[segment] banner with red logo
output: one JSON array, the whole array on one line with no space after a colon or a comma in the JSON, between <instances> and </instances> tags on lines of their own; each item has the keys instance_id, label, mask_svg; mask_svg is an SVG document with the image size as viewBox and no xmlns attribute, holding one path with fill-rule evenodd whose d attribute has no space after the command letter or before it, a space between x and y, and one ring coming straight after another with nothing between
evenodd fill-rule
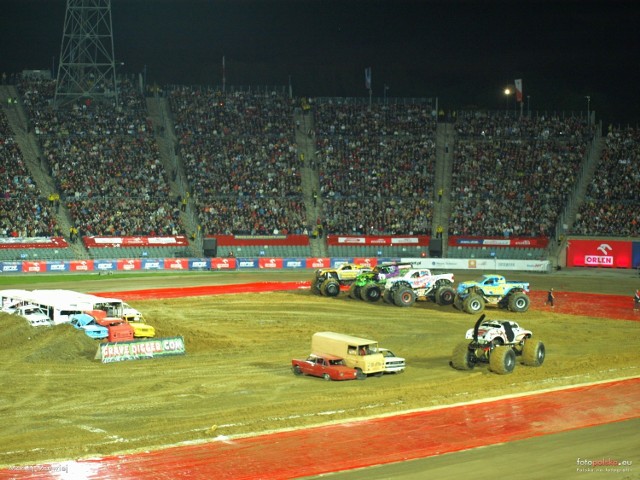
<instances>
[{"instance_id":1,"label":"banner with red logo","mask_svg":"<svg viewBox=\"0 0 640 480\"><path fill-rule=\"evenodd\" d=\"M606 240L595 240L569 239L567 249L567 267L573 267L577 266L592 267L625 268L631 268L632 264L632 242L628 241Z\"/></svg>"},{"instance_id":2,"label":"banner with red logo","mask_svg":"<svg viewBox=\"0 0 640 480\"><path fill-rule=\"evenodd\" d=\"M283 268L283 258L259 258L258 265L260 269L279 269Z\"/></svg>"},{"instance_id":3,"label":"banner with red logo","mask_svg":"<svg viewBox=\"0 0 640 480\"><path fill-rule=\"evenodd\" d=\"M223 258L217 257L219 258L211 258L211 269L228 270L235 270L237 266L235 258Z\"/></svg>"},{"instance_id":4,"label":"banner with red logo","mask_svg":"<svg viewBox=\"0 0 640 480\"><path fill-rule=\"evenodd\" d=\"M94 260L70 260L69 270L73 272L89 272L94 271Z\"/></svg>"},{"instance_id":5,"label":"banner with red logo","mask_svg":"<svg viewBox=\"0 0 640 480\"><path fill-rule=\"evenodd\" d=\"M117 262L117 270L128 271L134 271L141 270L142 264L141 259L118 259Z\"/></svg>"},{"instance_id":6,"label":"banner with red logo","mask_svg":"<svg viewBox=\"0 0 640 480\"><path fill-rule=\"evenodd\" d=\"M429 246L430 241L430 237L426 235L396 236L358 236L336 235L327 235L327 244L333 246L366 245L393 246L409 245L414 246Z\"/></svg>"}]
</instances>

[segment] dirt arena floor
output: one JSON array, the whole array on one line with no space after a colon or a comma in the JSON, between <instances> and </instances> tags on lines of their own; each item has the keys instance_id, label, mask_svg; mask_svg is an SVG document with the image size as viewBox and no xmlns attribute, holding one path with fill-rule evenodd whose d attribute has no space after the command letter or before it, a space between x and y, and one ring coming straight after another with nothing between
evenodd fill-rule
<instances>
[{"instance_id":1,"label":"dirt arena floor","mask_svg":"<svg viewBox=\"0 0 640 480\"><path fill-rule=\"evenodd\" d=\"M192 296L150 300L132 291L148 289L181 289L189 295L188 287L230 285L258 282L305 282L312 272L206 273L202 274L69 277L62 282L40 278L38 284L4 284L1 288L59 288L90 292L125 292L120 296L142 311L161 337L184 336L187 352L184 356L105 364L94 359L98 344L67 325L36 329L26 327L24 320L0 313L0 378L3 388L0 404L4 427L0 433L0 466L22 465L155 449L164 446L254 434L348 420L560 386L640 375L640 314L633 313L631 295L640 284L637 273L608 271L562 271L547 275L517 273L507 278L532 282L532 309L523 315L487 309L487 318L512 319L534 332L546 345L547 359L539 369L518 365L512 374L500 376L481 366L470 372L456 371L449 366L451 351L477 319L451 308L422 302L409 309L352 300L343 293L337 299L312 295L308 288L268 292L248 287L241 293ZM291 358L308 356L312 333L326 329L374 339L407 359L407 372L363 381L327 382L317 378L293 376L290 367ZM544 293L549 286L558 290L556 308L544 306ZM456 274L457 282L479 275ZM583 295L579 292L591 292L603 295Z\"/></svg>"}]
</instances>

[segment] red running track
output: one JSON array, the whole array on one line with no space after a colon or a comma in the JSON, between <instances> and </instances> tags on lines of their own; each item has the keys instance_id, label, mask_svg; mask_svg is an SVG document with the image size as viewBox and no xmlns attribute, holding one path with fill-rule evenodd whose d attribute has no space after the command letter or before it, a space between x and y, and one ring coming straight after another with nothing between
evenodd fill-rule
<instances>
[{"instance_id":1,"label":"red running track","mask_svg":"<svg viewBox=\"0 0 640 480\"><path fill-rule=\"evenodd\" d=\"M623 380L511 398L467 404L380 418L231 440L223 437L206 444L180 446L142 453L40 466L38 472L0 470L0 476L13 474L13 478L34 479L61 478L61 474L47 473L62 469L68 471L67 478L105 479L168 479L185 478L194 479L273 480L288 479L433 456L479 447L632 419L640 417L640 378ZM370 448L352 449L355 439L361 445L366 438Z\"/></svg>"}]
</instances>

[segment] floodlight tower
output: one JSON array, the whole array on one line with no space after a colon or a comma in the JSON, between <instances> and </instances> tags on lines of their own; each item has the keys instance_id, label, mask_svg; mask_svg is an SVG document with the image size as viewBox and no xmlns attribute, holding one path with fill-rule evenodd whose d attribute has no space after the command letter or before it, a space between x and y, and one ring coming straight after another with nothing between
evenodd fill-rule
<instances>
[{"instance_id":1,"label":"floodlight tower","mask_svg":"<svg viewBox=\"0 0 640 480\"><path fill-rule=\"evenodd\" d=\"M80 98L105 99L113 99L118 103L112 29L111 0L67 0L66 11L54 101L56 106L65 104Z\"/></svg>"}]
</instances>

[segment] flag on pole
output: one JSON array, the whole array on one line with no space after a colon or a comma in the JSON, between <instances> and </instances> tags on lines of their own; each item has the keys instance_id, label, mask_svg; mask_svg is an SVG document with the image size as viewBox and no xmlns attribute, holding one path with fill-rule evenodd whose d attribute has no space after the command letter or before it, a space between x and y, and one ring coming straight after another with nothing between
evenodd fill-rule
<instances>
[{"instance_id":1,"label":"flag on pole","mask_svg":"<svg viewBox=\"0 0 640 480\"><path fill-rule=\"evenodd\" d=\"M223 54L222 61L222 84L223 92L227 91L226 90L226 78L225 61L225 57Z\"/></svg>"},{"instance_id":2,"label":"flag on pole","mask_svg":"<svg viewBox=\"0 0 640 480\"><path fill-rule=\"evenodd\" d=\"M517 102L522 102L523 100L523 94L522 79L515 79L516 99Z\"/></svg>"},{"instance_id":3,"label":"flag on pole","mask_svg":"<svg viewBox=\"0 0 640 480\"><path fill-rule=\"evenodd\" d=\"M365 88L371 91L372 77L371 67L367 67L366 69L365 67Z\"/></svg>"}]
</instances>

